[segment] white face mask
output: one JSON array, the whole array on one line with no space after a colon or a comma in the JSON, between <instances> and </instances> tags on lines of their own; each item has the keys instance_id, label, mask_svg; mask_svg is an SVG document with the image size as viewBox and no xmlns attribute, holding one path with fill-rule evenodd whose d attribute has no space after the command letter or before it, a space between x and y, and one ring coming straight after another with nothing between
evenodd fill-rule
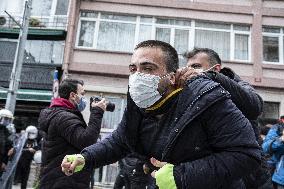
<instances>
[{"instance_id":1,"label":"white face mask","mask_svg":"<svg viewBox=\"0 0 284 189\"><path fill-rule=\"evenodd\" d=\"M161 98L162 96L158 91L158 85L161 79L167 76L168 76L168 74L162 77L162 78L158 76L149 74L139 73L141 72L137 72L129 76L129 92L131 97L137 106L141 108L147 108L151 106Z\"/></svg>"},{"instance_id":2,"label":"white face mask","mask_svg":"<svg viewBox=\"0 0 284 189\"><path fill-rule=\"evenodd\" d=\"M37 134L35 133L28 133L28 139L32 139L30 140L35 139L37 138Z\"/></svg>"},{"instance_id":3,"label":"white face mask","mask_svg":"<svg viewBox=\"0 0 284 189\"><path fill-rule=\"evenodd\" d=\"M213 66L205 70L202 68L194 68L196 72L201 73L205 72L210 71L218 65L213 65Z\"/></svg>"}]
</instances>

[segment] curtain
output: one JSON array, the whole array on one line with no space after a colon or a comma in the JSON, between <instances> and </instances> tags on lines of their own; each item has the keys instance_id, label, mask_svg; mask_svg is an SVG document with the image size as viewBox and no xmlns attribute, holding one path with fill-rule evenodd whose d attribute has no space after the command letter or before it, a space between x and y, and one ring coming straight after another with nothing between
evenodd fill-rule
<instances>
[{"instance_id":1,"label":"curtain","mask_svg":"<svg viewBox=\"0 0 284 189\"><path fill-rule=\"evenodd\" d=\"M152 26L150 25L142 25L141 23L139 31L138 43L146 40L150 40L151 38L151 30Z\"/></svg>"},{"instance_id":2,"label":"curtain","mask_svg":"<svg viewBox=\"0 0 284 189\"><path fill-rule=\"evenodd\" d=\"M222 60L229 60L230 58L230 34L229 32L213 31L203 30L197 29L195 32L195 47L204 48L208 48L212 49L218 53Z\"/></svg>"},{"instance_id":3,"label":"curtain","mask_svg":"<svg viewBox=\"0 0 284 189\"><path fill-rule=\"evenodd\" d=\"M236 34L235 37L235 52L234 50L235 57L234 57L235 59L244 60L248 60L248 35L238 34Z\"/></svg>"},{"instance_id":4,"label":"curtain","mask_svg":"<svg viewBox=\"0 0 284 189\"><path fill-rule=\"evenodd\" d=\"M188 49L189 32L190 31L186 30L175 29L175 33L174 46L176 49L178 53L178 54L182 54L186 52Z\"/></svg>"},{"instance_id":5,"label":"curtain","mask_svg":"<svg viewBox=\"0 0 284 189\"><path fill-rule=\"evenodd\" d=\"M134 47L135 29L135 24L123 23L107 22L102 21L100 24L99 32L98 37L97 49L106 50L121 51L132 52Z\"/></svg>"},{"instance_id":6,"label":"curtain","mask_svg":"<svg viewBox=\"0 0 284 189\"><path fill-rule=\"evenodd\" d=\"M170 37L171 29L169 28L156 28L156 40L164 41L165 42L170 43Z\"/></svg>"},{"instance_id":7,"label":"curtain","mask_svg":"<svg viewBox=\"0 0 284 189\"><path fill-rule=\"evenodd\" d=\"M93 21L81 21L81 25L79 37L78 46L91 47L93 46L93 41L95 26L95 22Z\"/></svg>"}]
</instances>

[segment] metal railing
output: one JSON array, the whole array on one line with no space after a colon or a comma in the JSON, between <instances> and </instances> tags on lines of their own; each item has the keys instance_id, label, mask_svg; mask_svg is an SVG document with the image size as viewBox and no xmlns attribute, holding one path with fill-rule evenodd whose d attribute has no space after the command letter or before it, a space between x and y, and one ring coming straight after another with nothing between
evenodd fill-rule
<instances>
[{"instance_id":1,"label":"metal railing","mask_svg":"<svg viewBox=\"0 0 284 189\"><path fill-rule=\"evenodd\" d=\"M29 20L29 28L49 29L67 30L67 26L68 22L67 16L55 15L53 16L31 16L31 18ZM0 24L0 28L19 28L19 27L11 18L6 15L0 15L1 18L2 16L2 21ZM12 15L17 22L22 23L22 17L17 15ZM3 18L4 16L4 20Z\"/></svg>"}]
</instances>

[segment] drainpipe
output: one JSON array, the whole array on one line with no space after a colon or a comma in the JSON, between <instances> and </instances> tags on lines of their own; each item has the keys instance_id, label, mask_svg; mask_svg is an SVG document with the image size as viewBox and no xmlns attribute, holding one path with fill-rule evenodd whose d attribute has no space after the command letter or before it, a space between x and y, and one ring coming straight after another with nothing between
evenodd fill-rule
<instances>
[{"instance_id":1,"label":"drainpipe","mask_svg":"<svg viewBox=\"0 0 284 189\"><path fill-rule=\"evenodd\" d=\"M75 31L76 27L75 25L76 21L76 17L77 7L79 7L80 1L81 0L71 0L70 2L70 6L68 16L67 34L65 46L64 51L63 68L63 75L62 79L64 79L68 77L69 73L68 71L70 62L71 62L73 54L73 50L74 46L73 47L75 36Z\"/></svg>"}]
</instances>

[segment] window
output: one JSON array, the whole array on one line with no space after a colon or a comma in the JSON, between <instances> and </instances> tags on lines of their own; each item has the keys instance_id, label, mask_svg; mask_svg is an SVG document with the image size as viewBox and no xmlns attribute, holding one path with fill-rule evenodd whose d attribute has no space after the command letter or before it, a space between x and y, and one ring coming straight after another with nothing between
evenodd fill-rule
<instances>
[{"instance_id":1,"label":"window","mask_svg":"<svg viewBox=\"0 0 284 189\"><path fill-rule=\"evenodd\" d=\"M106 22L100 22L100 25L98 37L97 49L106 50L123 51L130 52L132 51L134 46L135 28L135 24L127 23Z\"/></svg>"},{"instance_id":2,"label":"window","mask_svg":"<svg viewBox=\"0 0 284 189\"><path fill-rule=\"evenodd\" d=\"M41 27L53 28L58 29L66 29L67 23L67 16L69 5L69 0L37 0L39 1L34 1L32 2L32 6L31 17L39 21Z\"/></svg>"},{"instance_id":3,"label":"window","mask_svg":"<svg viewBox=\"0 0 284 189\"><path fill-rule=\"evenodd\" d=\"M217 31L203 30L197 29L195 32L195 47L204 47L212 49L216 51L223 60L229 60L230 58L230 33L228 32Z\"/></svg>"},{"instance_id":4,"label":"window","mask_svg":"<svg viewBox=\"0 0 284 189\"><path fill-rule=\"evenodd\" d=\"M68 11L69 4L69 0L57 0L57 4L55 12L55 15L67 15Z\"/></svg>"},{"instance_id":5,"label":"window","mask_svg":"<svg viewBox=\"0 0 284 189\"><path fill-rule=\"evenodd\" d=\"M179 55L181 55L194 47L204 47L211 48L217 52L223 60L229 60L250 61L250 26L245 25L208 22L183 19L174 19L145 16L122 15L102 12L82 11L81 13L79 25L79 30L77 38L77 47L91 48L101 50L128 52L132 52L136 44L144 40L155 39L167 42L176 48Z\"/></svg>"},{"instance_id":6,"label":"window","mask_svg":"<svg viewBox=\"0 0 284 189\"><path fill-rule=\"evenodd\" d=\"M6 40L8 41L1 40L0 43L0 50L1 48L0 55L0 62L9 62L13 63L14 59L17 46L17 42L15 41L10 41Z\"/></svg>"},{"instance_id":7,"label":"window","mask_svg":"<svg viewBox=\"0 0 284 189\"><path fill-rule=\"evenodd\" d=\"M58 41L51 41L33 40L28 40L26 43L25 57L24 62L27 63L45 63L49 64L51 63L58 64L62 64L63 57L64 45L63 47L64 42Z\"/></svg>"},{"instance_id":8,"label":"window","mask_svg":"<svg viewBox=\"0 0 284 189\"><path fill-rule=\"evenodd\" d=\"M32 4L33 10L32 8L31 15L36 16L50 16L51 14L52 0L39 0L37 1L33 1Z\"/></svg>"},{"instance_id":9,"label":"window","mask_svg":"<svg viewBox=\"0 0 284 189\"><path fill-rule=\"evenodd\" d=\"M119 172L119 168L116 162L112 164L108 165L95 169L94 178L95 184L96 186L100 186L103 188L109 186L114 183ZM101 131L101 140L105 138L105 137L109 135L109 133L102 133Z\"/></svg>"},{"instance_id":10,"label":"window","mask_svg":"<svg viewBox=\"0 0 284 189\"><path fill-rule=\"evenodd\" d=\"M169 43L170 43L170 36L171 32L170 28L156 28L156 39L162 41Z\"/></svg>"},{"instance_id":11,"label":"window","mask_svg":"<svg viewBox=\"0 0 284 189\"><path fill-rule=\"evenodd\" d=\"M263 55L264 61L273 62L279 62L279 41L278 37L273 37L263 36Z\"/></svg>"},{"instance_id":12,"label":"window","mask_svg":"<svg viewBox=\"0 0 284 189\"><path fill-rule=\"evenodd\" d=\"M240 34L235 34L235 45L234 52L235 50L234 55L235 57L233 58L240 60L248 60L249 54L248 56L249 46L249 37L248 35Z\"/></svg>"},{"instance_id":13,"label":"window","mask_svg":"<svg viewBox=\"0 0 284 189\"><path fill-rule=\"evenodd\" d=\"M111 102L115 104L115 108L114 112L110 112L106 111L104 114L102 124L102 129L100 135L100 140L104 139L106 137L117 127L121 120L125 109L126 104L126 100L124 97L112 96L105 96L106 99ZM94 180L95 178L96 185L102 186L103 188L103 185L108 185L114 183L119 170L117 164L115 163L116 164L112 164L101 167L97 169L95 169Z\"/></svg>"},{"instance_id":14,"label":"window","mask_svg":"<svg viewBox=\"0 0 284 189\"><path fill-rule=\"evenodd\" d=\"M284 51L283 53L284 46L283 48L284 39L283 34L284 36L283 28L271 27L267 26L263 26L262 33L263 31L263 59L264 63L284 63Z\"/></svg>"},{"instance_id":15,"label":"window","mask_svg":"<svg viewBox=\"0 0 284 189\"><path fill-rule=\"evenodd\" d=\"M93 21L81 21L81 26L80 30L78 46L92 47L93 45L93 38L94 34L95 26L96 23Z\"/></svg>"},{"instance_id":16,"label":"window","mask_svg":"<svg viewBox=\"0 0 284 189\"><path fill-rule=\"evenodd\" d=\"M267 124L275 124L279 118L280 117L279 106L280 108L280 103L278 102L269 102L265 101L263 107L263 112L261 116L259 118L260 124L263 126Z\"/></svg>"},{"instance_id":17,"label":"window","mask_svg":"<svg viewBox=\"0 0 284 189\"><path fill-rule=\"evenodd\" d=\"M102 128L107 129L115 129L119 123L121 121L122 117L125 107L126 103L124 98L120 97L118 97L106 96L105 98L109 101L115 104L115 108L114 112L110 112L106 111L104 114L102 124Z\"/></svg>"}]
</instances>

